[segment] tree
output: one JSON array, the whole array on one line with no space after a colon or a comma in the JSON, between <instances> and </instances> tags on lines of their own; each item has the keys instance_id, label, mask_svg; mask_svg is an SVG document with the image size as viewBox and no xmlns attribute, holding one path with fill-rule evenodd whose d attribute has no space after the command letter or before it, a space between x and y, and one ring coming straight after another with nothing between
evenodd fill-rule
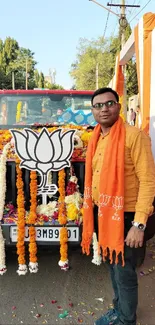
<instances>
[{"instance_id":1,"label":"tree","mask_svg":"<svg viewBox=\"0 0 155 325\"><path fill-rule=\"evenodd\" d=\"M99 87L107 86L113 76L115 64L115 57L118 51L119 47L119 42L118 38L111 38L106 40L102 37L98 38L100 39L90 41L85 39L80 39L77 57L76 61L72 64L70 73L74 80L75 85L76 89L90 90L94 90L96 85L95 75L96 73L96 66L98 63L99 69Z\"/></svg>"},{"instance_id":2,"label":"tree","mask_svg":"<svg viewBox=\"0 0 155 325\"><path fill-rule=\"evenodd\" d=\"M137 73L135 57L129 61L126 67L126 76L127 92L127 96L128 98L133 95L138 93L138 86Z\"/></svg>"},{"instance_id":3,"label":"tree","mask_svg":"<svg viewBox=\"0 0 155 325\"><path fill-rule=\"evenodd\" d=\"M36 63L37 63L34 59L34 54L31 50L23 48L20 48L17 52L17 56L15 60L13 60L10 64L10 72L14 71L15 75L15 80L16 88L18 89L20 88L25 89L26 77L26 66L27 64L28 82L28 88L33 89L35 85L34 71Z\"/></svg>"},{"instance_id":4,"label":"tree","mask_svg":"<svg viewBox=\"0 0 155 325\"><path fill-rule=\"evenodd\" d=\"M11 62L16 59L17 55L16 53L19 48L18 42L13 39L9 37L3 42L0 38L0 65L1 69L0 78L0 88L11 88L11 76L9 68L10 62Z\"/></svg>"},{"instance_id":5,"label":"tree","mask_svg":"<svg viewBox=\"0 0 155 325\"><path fill-rule=\"evenodd\" d=\"M76 61L71 65L71 69L70 74L74 81L74 86L76 89L87 90L94 90L96 87L96 68L98 63L98 72L99 70L98 81L99 87L108 86L109 82L113 78L114 74L116 55L120 52L121 44L121 40L119 36L117 37L112 37L105 39L102 36L95 40L79 39L79 45L77 49L77 54ZM137 77L136 64L134 58L128 62L126 66L127 96L128 97L138 92L138 86ZM126 41L131 33L131 29L129 24L126 29L125 36Z\"/></svg>"},{"instance_id":6,"label":"tree","mask_svg":"<svg viewBox=\"0 0 155 325\"><path fill-rule=\"evenodd\" d=\"M37 88L39 85L39 73L37 69L34 71L34 75L35 85Z\"/></svg>"},{"instance_id":7,"label":"tree","mask_svg":"<svg viewBox=\"0 0 155 325\"><path fill-rule=\"evenodd\" d=\"M5 82L6 78L4 72L2 68L0 68L0 89L5 89Z\"/></svg>"},{"instance_id":8,"label":"tree","mask_svg":"<svg viewBox=\"0 0 155 325\"><path fill-rule=\"evenodd\" d=\"M127 94L127 98L128 98L133 95L138 93L138 85L137 74L136 63L135 56L127 62L126 67L126 76ZM130 25L128 24L125 31L125 41L127 41L130 36L132 32Z\"/></svg>"},{"instance_id":9,"label":"tree","mask_svg":"<svg viewBox=\"0 0 155 325\"><path fill-rule=\"evenodd\" d=\"M35 66L37 62L34 59L34 54L31 50L20 47L17 41L9 37L4 41L0 40L0 65L1 69L0 78L0 88L11 89L12 87L12 76L14 73L15 83L15 87L18 89L25 89L26 71L26 63L27 61L28 77L28 84L30 89L34 88L35 84L34 73Z\"/></svg>"},{"instance_id":10,"label":"tree","mask_svg":"<svg viewBox=\"0 0 155 325\"><path fill-rule=\"evenodd\" d=\"M44 86L44 88L53 89L58 89L63 90L64 89L61 85L57 84L52 84L49 82L45 81Z\"/></svg>"},{"instance_id":11,"label":"tree","mask_svg":"<svg viewBox=\"0 0 155 325\"><path fill-rule=\"evenodd\" d=\"M44 88L44 80L45 82L44 78L44 74L41 72L40 71L39 80L38 87L40 88Z\"/></svg>"}]
</instances>

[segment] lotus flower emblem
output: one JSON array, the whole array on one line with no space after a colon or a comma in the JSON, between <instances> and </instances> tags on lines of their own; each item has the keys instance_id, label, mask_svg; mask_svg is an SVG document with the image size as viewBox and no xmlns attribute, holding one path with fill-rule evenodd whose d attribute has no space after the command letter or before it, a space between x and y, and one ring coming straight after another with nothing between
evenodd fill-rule
<instances>
[{"instance_id":1,"label":"lotus flower emblem","mask_svg":"<svg viewBox=\"0 0 155 325\"><path fill-rule=\"evenodd\" d=\"M51 133L45 128L38 134L32 130L26 128L22 131L16 130L11 130L15 143L15 149L17 154L21 161L20 166L30 170L35 170L39 172L42 176L42 180L39 186L45 194L45 188L47 180L47 175L49 171L58 171L66 167L70 167L70 159L73 152L74 146L74 136L75 130L69 130L65 132L60 128L56 130ZM56 187L53 183L51 186Z\"/></svg>"}]
</instances>

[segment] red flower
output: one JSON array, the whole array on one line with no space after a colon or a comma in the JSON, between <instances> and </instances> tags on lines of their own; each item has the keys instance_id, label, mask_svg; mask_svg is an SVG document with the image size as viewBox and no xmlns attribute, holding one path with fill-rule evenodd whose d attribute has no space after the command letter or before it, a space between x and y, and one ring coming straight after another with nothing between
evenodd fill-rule
<instances>
[{"instance_id":1,"label":"red flower","mask_svg":"<svg viewBox=\"0 0 155 325\"><path fill-rule=\"evenodd\" d=\"M58 211L55 211L52 217L55 221L56 220L58 219Z\"/></svg>"},{"instance_id":2,"label":"red flower","mask_svg":"<svg viewBox=\"0 0 155 325\"><path fill-rule=\"evenodd\" d=\"M48 216L44 215L44 222L48 222L49 220Z\"/></svg>"},{"instance_id":3,"label":"red flower","mask_svg":"<svg viewBox=\"0 0 155 325\"><path fill-rule=\"evenodd\" d=\"M77 184L76 184L73 182L69 181L66 189L66 195L71 195L75 193L77 189Z\"/></svg>"}]
</instances>

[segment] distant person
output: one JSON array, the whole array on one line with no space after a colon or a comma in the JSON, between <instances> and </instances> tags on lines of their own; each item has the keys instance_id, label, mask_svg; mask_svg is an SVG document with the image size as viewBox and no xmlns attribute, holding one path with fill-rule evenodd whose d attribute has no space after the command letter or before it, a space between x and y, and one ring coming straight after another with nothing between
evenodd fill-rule
<instances>
[{"instance_id":1,"label":"distant person","mask_svg":"<svg viewBox=\"0 0 155 325\"><path fill-rule=\"evenodd\" d=\"M133 109L132 107L130 110L129 123L130 125L134 126L136 121L136 114Z\"/></svg>"},{"instance_id":2,"label":"distant person","mask_svg":"<svg viewBox=\"0 0 155 325\"><path fill-rule=\"evenodd\" d=\"M137 128L141 128L142 124L141 112L140 107L138 104L136 107L136 121L135 125Z\"/></svg>"}]
</instances>

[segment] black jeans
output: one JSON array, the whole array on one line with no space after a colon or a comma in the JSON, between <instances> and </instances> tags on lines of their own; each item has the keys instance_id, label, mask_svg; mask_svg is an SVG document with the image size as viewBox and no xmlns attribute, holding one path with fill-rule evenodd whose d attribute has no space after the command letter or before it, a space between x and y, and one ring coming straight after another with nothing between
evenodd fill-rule
<instances>
[{"instance_id":1,"label":"black jeans","mask_svg":"<svg viewBox=\"0 0 155 325\"><path fill-rule=\"evenodd\" d=\"M111 279L114 292L114 297L113 301L114 305L114 308L118 311L121 324L124 325L136 325L136 313L138 302L138 282L137 278L136 267L141 265L143 262L145 257L146 243L144 243L143 247L135 248L131 248L125 245L124 251L125 259L125 265L126 266L122 267L121 262L118 264L110 264L108 260L107 261L108 266L110 270ZM134 213L130 212L126 212L128 213L124 213L124 224L125 226L124 237L125 239L128 232L132 225L132 221L134 217ZM94 211L95 230L98 234L98 225L97 208L95 206Z\"/></svg>"}]
</instances>

